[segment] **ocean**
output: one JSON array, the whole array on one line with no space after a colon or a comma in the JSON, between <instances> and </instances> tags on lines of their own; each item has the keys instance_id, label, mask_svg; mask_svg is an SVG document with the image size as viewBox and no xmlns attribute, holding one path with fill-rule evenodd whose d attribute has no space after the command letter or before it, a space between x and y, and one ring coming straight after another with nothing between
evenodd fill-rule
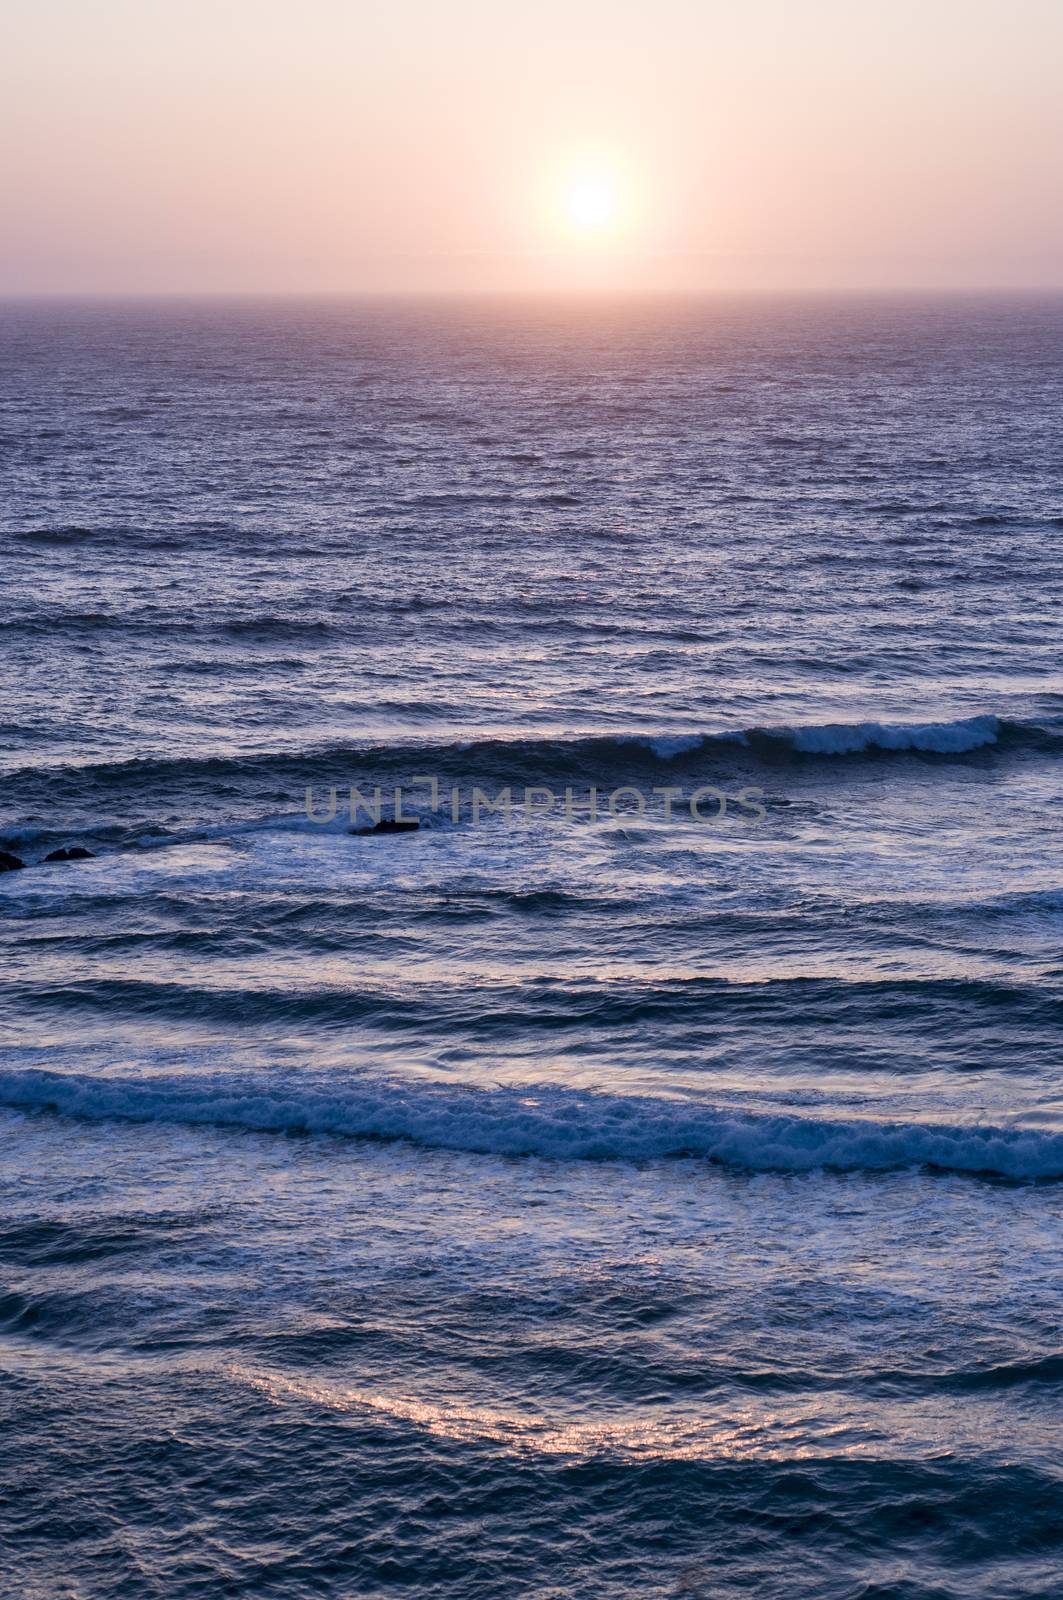
<instances>
[{"instance_id":1,"label":"ocean","mask_svg":"<svg viewBox=\"0 0 1063 1600\"><path fill-rule=\"evenodd\" d=\"M1063 299L841 299L26 302L0 308L2 847L26 864L1 874L0 1341L2 1595L34 1600L353 1597L1019 1600L1063 1591L1063 1078L1063 563ZM418 830L364 832L397 811Z\"/></svg>"}]
</instances>

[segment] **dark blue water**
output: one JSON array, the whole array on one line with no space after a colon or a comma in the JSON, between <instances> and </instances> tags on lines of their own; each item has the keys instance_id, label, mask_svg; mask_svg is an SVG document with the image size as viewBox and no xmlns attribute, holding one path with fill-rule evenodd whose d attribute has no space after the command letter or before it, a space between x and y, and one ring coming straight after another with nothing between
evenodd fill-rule
<instances>
[{"instance_id":1,"label":"dark blue water","mask_svg":"<svg viewBox=\"0 0 1063 1600\"><path fill-rule=\"evenodd\" d=\"M1063 878L1063 301L30 305L0 311L2 845L27 864L1 876L0 1337L5 1594L38 1597L564 1596L1003 1597L1050 1596L1061 1588ZM418 832L351 836L351 786L357 825L401 807ZM44 863L72 844L92 859Z\"/></svg>"}]
</instances>

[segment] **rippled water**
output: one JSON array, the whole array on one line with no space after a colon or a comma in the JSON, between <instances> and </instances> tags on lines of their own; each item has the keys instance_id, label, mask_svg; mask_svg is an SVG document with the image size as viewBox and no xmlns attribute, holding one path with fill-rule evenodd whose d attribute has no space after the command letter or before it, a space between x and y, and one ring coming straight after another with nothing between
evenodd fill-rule
<instances>
[{"instance_id":1,"label":"rippled water","mask_svg":"<svg viewBox=\"0 0 1063 1600\"><path fill-rule=\"evenodd\" d=\"M0 1334L9 1592L36 1597L440 1595L1025 1597L1055 1594L1063 1578L1060 1489L1063 928L1062 303L842 303L22 306L0 312L2 845L28 864L1 876L4 1022L0 1083ZM350 786L415 815L418 833L350 837ZM732 797L722 818L689 799L709 787ZM471 815L474 786L515 810ZM93 859L45 864L47 852L77 843Z\"/></svg>"}]
</instances>

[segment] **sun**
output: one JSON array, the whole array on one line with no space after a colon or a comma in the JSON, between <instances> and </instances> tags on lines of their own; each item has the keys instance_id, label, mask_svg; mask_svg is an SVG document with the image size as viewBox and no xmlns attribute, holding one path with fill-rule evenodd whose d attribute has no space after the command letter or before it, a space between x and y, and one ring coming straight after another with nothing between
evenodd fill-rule
<instances>
[{"instance_id":1,"label":"sun","mask_svg":"<svg viewBox=\"0 0 1063 1600\"><path fill-rule=\"evenodd\" d=\"M535 186L535 220L546 255L553 255L575 264L582 275L627 257L637 246L645 225L644 189L641 166L628 150L603 144L589 144L581 148L557 149L541 164Z\"/></svg>"},{"instance_id":2,"label":"sun","mask_svg":"<svg viewBox=\"0 0 1063 1600\"><path fill-rule=\"evenodd\" d=\"M617 196L615 186L607 177L596 175L587 175L574 180L568 184L565 194L565 209L570 223L581 231L596 231L602 229L614 220L617 208Z\"/></svg>"}]
</instances>

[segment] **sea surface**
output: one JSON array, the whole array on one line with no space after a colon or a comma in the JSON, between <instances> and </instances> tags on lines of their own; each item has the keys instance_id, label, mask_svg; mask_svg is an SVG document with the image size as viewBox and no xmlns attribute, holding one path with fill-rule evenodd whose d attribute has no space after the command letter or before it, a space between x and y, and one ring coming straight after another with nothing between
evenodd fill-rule
<instances>
[{"instance_id":1,"label":"sea surface","mask_svg":"<svg viewBox=\"0 0 1063 1600\"><path fill-rule=\"evenodd\" d=\"M1021 1600L1063 1593L1063 300L840 300L36 303L0 308L0 843L28 865L0 876L0 1485L4 1600L347 1600L353 1596L639 1600ZM359 827L400 807L420 831L351 835ZM93 859L43 863L73 844Z\"/></svg>"}]
</instances>

